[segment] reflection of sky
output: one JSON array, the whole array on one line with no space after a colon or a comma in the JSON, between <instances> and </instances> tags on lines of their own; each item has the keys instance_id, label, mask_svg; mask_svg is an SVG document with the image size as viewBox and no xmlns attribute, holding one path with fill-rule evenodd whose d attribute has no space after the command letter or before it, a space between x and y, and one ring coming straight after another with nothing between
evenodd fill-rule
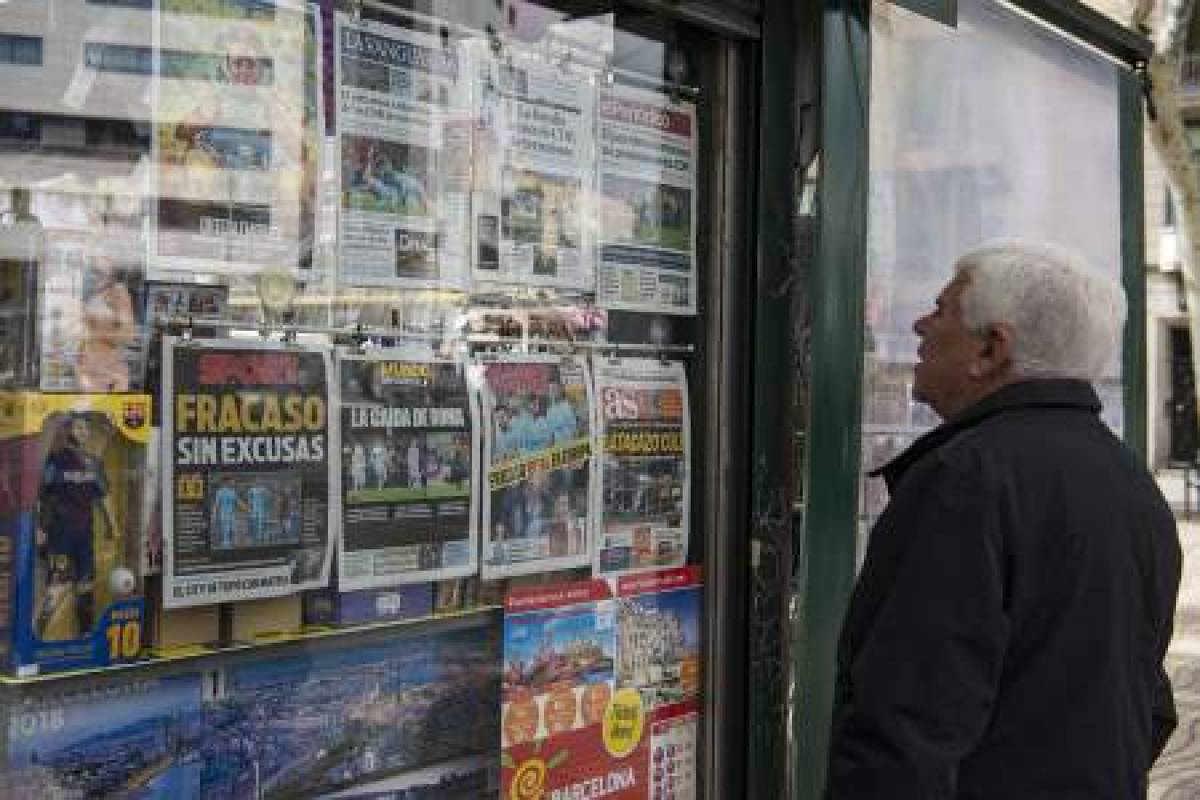
<instances>
[{"instance_id":1,"label":"reflection of sky","mask_svg":"<svg viewBox=\"0 0 1200 800\"><path fill-rule=\"evenodd\" d=\"M9 749L11 760L18 763L26 762L34 749L43 754L88 740L96 739L134 724L179 713L197 712L201 709L202 693L199 675L187 675L161 679L150 690L143 693L119 693L110 698L74 700L65 710L65 724L59 732L41 731L30 737L11 735ZM48 704L44 709L52 712L54 707ZM22 713L14 708L13 715Z\"/></svg>"},{"instance_id":2,"label":"reflection of sky","mask_svg":"<svg viewBox=\"0 0 1200 800\"><path fill-rule=\"evenodd\" d=\"M612 610L597 614L592 606L588 606L581 609L524 615L518 620L505 620L505 660L531 661L541 647L544 638L549 637L555 650L560 651L571 642L585 640L598 644L606 656L612 657L615 649L612 634Z\"/></svg>"},{"instance_id":3,"label":"reflection of sky","mask_svg":"<svg viewBox=\"0 0 1200 800\"><path fill-rule=\"evenodd\" d=\"M699 650L699 612L701 592L699 588L691 588L638 597L634 601L644 609L656 609L674 615L680 619L686 650Z\"/></svg>"}]
</instances>

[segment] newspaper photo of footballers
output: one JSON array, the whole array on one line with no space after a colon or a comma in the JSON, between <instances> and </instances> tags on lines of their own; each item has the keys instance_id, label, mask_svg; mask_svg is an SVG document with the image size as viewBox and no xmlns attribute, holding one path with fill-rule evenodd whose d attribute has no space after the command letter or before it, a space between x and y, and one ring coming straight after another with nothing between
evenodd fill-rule
<instances>
[{"instance_id":1,"label":"newspaper photo of footballers","mask_svg":"<svg viewBox=\"0 0 1200 800\"><path fill-rule=\"evenodd\" d=\"M342 137L342 167L344 179L342 206L346 211L362 211L408 217L430 217L437 208L436 185L431 178L436 169L435 152L431 149L406 143L348 135Z\"/></svg>"},{"instance_id":2,"label":"newspaper photo of footballers","mask_svg":"<svg viewBox=\"0 0 1200 800\"><path fill-rule=\"evenodd\" d=\"M598 455L600 467L599 497L595 505L597 516L594 572L599 577L682 565L686 560L688 540L690 429L686 376L683 363L644 359L598 360L594 367L601 444Z\"/></svg>"},{"instance_id":3,"label":"newspaper photo of footballers","mask_svg":"<svg viewBox=\"0 0 1200 800\"><path fill-rule=\"evenodd\" d=\"M212 480L213 491L209 494L210 512L210 533L214 550L226 550L296 544L300 539L301 515L301 482L298 476L266 473L261 475L236 473L214 476Z\"/></svg>"},{"instance_id":4,"label":"newspaper photo of footballers","mask_svg":"<svg viewBox=\"0 0 1200 800\"><path fill-rule=\"evenodd\" d=\"M407 355L402 351L380 350L367 355L345 354L339 358L341 389L342 545L339 551L339 584L343 591L467 576L477 570L477 539L476 488L472 479L478 446L476 412L468 390L464 364Z\"/></svg>"},{"instance_id":5,"label":"newspaper photo of footballers","mask_svg":"<svg viewBox=\"0 0 1200 800\"><path fill-rule=\"evenodd\" d=\"M484 498L485 537L482 575L485 579L527 574L585 565L591 556L589 513L592 477L591 429L592 396L587 362L571 355L559 358L530 356L502 360L482 365L485 423L485 457L488 485Z\"/></svg>"},{"instance_id":6,"label":"newspaper photo of footballers","mask_svg":"<svg viewBox=\"0 0 1200 800\"><path fill-rule=\"evenodd\" d=\"M281 596L326 586L332 562L336 476L340 474L335 425L330 422L332 361L328 349L315 345L261 341L179 339L169 336L164 339L163 374L163 510L163 595L168 608Z\"/></svg>"}]
</instances>

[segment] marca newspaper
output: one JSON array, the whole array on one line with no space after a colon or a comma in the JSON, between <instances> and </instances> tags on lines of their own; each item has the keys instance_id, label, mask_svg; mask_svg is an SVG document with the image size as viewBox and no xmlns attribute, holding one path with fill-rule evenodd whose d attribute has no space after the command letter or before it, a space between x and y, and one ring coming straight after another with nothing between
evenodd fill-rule
<instances>
[{"instance_id":1,"label":"marca newspaper","mask_svg":"<svg viewBox=\"0 0 1200 800\"><path fill-rule=\"evenodd\" d=\"M476 404L472 402L463 363L421 357L401 351L382 350L367 355L343 354L338 358L341 430L341 536L338 557L339 590L346 591L474 575L478 565L478 486L475 478L479 438Z\"/></svg>"}]
</instances>

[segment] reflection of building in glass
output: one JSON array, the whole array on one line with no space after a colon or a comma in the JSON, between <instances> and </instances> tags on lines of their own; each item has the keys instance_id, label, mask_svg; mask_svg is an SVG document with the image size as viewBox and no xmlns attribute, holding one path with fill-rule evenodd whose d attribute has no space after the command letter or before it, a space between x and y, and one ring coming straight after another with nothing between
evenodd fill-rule
<instances>
[{"instance_id":1,"label":"reflection of building in glass","mask_svg":"<svg viewBox=\"0 0 1200 800\"><path fill-rule=\"evenodd\" d=\"M653 607L644 607L632 600L621 600L618 609L618 677L623 684L647 686L678 680L681 663L686 654L682 620L675 614Z\"/></svg>"}]
</instances>

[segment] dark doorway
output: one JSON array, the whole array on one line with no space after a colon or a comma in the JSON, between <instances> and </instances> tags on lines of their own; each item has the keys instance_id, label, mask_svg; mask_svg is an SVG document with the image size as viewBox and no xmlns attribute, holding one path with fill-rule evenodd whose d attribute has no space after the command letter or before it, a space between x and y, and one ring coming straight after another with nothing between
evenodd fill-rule
<instances>
[{"instance_id":1,"label":"dark doorway","mask_svg":"<svg viewBox=\"0 0 1200 800\"><path fill-rule=\"evenodd\" d=\"M1169 460L1175 464L1195 462L1200 441L1197 416L1195 385L1192 361L1192 349L1188 328L1180 326L1170 328L1169 335L1171 382L1171 393L1168 403L1169 425Z\"/></svg>"}]
</instances>

